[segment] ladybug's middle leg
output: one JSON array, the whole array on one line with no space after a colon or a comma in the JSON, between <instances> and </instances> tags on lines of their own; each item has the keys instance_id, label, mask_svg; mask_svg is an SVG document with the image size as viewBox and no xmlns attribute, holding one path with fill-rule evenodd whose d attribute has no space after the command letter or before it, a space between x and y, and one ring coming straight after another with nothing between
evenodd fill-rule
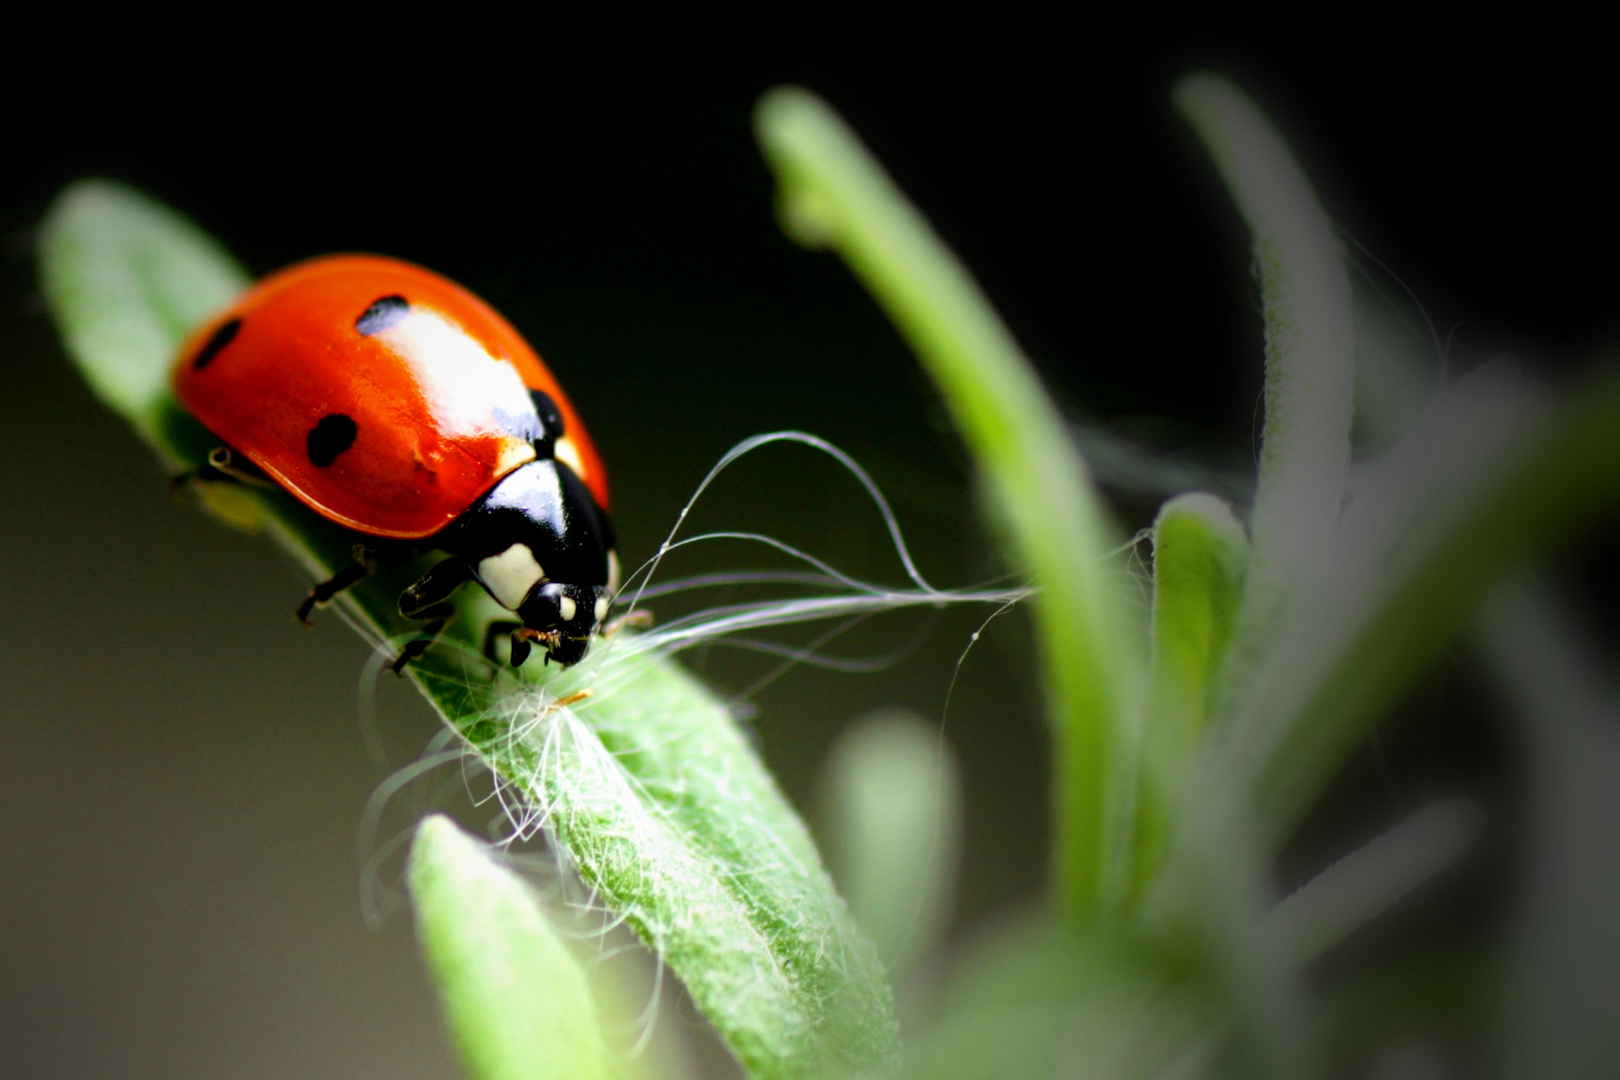
<instances>
[{"instance_id":1,"label":"ladybug's middle leg","mask_svg":"<svg viewBox=\"0 0 1620 1080\"><path fill-rule=\"evenodd\" d=\"M371 552L362 547L357 546L354 551L355 561L326 580L314 585L295 613L297 619L307 627L314 626L308 616L317 605L325 605L337 595L361 581L375 569L376 562Z\"/></svg>"},{"instance_id":2,"label":"ladybug's middle leg","mask_svg":"<svg viewBox=\"0 0 1620 1080\"><path fill-rule=\"evenodd\" d=\"M395 675L402 675L404 666L409 662L421 656L440 636L455 616L456 608L447 602L423 609L415 617L429 621L418 636L405 645L390 666Z\"/></svg>"},{"instance_id":3,"label":"ladybug's middle leg","mask_svg":"<svg viewBox=\"0 0 1620 1080\"><path fill-rule=\"evenodd\" d=\"M178 497L192 484L197 482L208 483L230 482L267 490L275 490L278 484L243 455L238 454L224 445L211 450L202 466L179 473L170 478L170 491Z\"/></svg>"}]
</instances>

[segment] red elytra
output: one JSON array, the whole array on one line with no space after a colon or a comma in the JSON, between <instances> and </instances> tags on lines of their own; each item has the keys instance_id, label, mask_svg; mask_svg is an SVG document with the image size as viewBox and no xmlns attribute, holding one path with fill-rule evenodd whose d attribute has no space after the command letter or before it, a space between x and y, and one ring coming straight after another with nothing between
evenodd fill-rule
<instances>
[{"instance_id":1,"label":"red elytra","mask_svg":"<svg viewBox=\"0 0 1620 1080\"><path fill-rule=\"evenodd\" d=\"M564 422L565 438L558 440L554 456L576 472L604 511L610 507L606 472L578 414L550 371L512 326L479 298L443 277L408 263L376 256L344 255L313 259L272 274L185 342L174 370L173 384L180 402L202 423L315 511L348 528L379 537L420 540L444 529L505 476L536 457L531 443L513 433L508 418L532 410L527 391L541 390L555 402ZM382 298L406 298L411 316L364 334L356 321ZM312 460L314 428L333 416L346 420L341 450L328 461Z\"/></svg>"}]
</instances>

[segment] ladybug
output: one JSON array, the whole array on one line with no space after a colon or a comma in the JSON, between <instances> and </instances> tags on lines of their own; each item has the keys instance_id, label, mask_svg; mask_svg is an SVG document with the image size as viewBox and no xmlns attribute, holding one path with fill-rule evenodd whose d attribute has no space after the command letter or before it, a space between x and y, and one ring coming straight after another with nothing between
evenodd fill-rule
<instances>
[{"instance_id":1,"label":"ladybug","mask_svg":"<svg viewBox=\"0 0 1620 1080\"><path fill-rule=\"evenodd\" d=\"M545 364L509 323L479 298L441 276L401 260L345 254L307 260L266 277L184 343L173 370L173 387L182 406L223 442L195 478L278 485L317 513L357 534L356 563L314 587L296 614L307 625L310 611L366 577L381 559L433 550L447 555L399 596L400 614L427 624L392 665L396 673L437 639L453 611L447 600L462 584L474 580L517 619L492 622L484 638L490 660L499 634L510 634L512 666L522 665L535 642L564 667L581 660L603 625L619 585L605 469L576 411Z\"/></svg>"}]
</instances>

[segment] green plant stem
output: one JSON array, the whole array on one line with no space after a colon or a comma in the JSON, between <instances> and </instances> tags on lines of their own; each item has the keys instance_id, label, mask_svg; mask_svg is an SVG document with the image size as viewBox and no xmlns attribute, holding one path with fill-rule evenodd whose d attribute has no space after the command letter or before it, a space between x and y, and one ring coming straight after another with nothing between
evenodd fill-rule
<instances>
[{"instance_id":1,"label":"green plant stem","mask_svg":"<svg viewBox=\"0 0 1620 1080\"><path fill-rule=\"evenodd\" d=\"M1132 763L1129 739L1141 665L1136 635L1118 607L1107 556L1113 536L1098 498L1058 414L1017 344L972 278L839 117L817 97L799 89L778 89L761 101L756 121L760 142L780 184L783 225L800 242L835 249L888 314L932 376L974 457L1012 564L1033 574L1041 594L1032 603L1054 741L1057 893L1070 919L1084 920L1122 899L1126 879L1123 847Z\"/></svg>"}]
</instances>

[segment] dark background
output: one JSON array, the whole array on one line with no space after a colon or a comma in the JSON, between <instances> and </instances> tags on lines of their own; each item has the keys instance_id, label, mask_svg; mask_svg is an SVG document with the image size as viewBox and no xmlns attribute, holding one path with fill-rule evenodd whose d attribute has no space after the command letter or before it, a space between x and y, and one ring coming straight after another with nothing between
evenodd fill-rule
<instances>
[{"instance_id":1,"label":"dark background","mask_svg":"<svg viewBox=\"0 0 1620 1080\"><path fill-rule=\"evenodd\" d=\"M1170 444L1251 454L1261 339L1242 227L1166 97L1176 74L1209 65L1239 77L1291 137L1337 220L1411 286L1468 363L1505 347L1559 375L1613 346L1620 329L1612 139L1615 98L1603 61L1527 38L1321 41L1226 32L1136 35L1036 25L927 42L911 34L835 34L695 49L677 43L593 52L539 24L413 28L396 39L322 25L286 47L233 31L198 53L60 48L49 73L9 86L0 206L7 256L0 307L0 568L0 1052L27 1076L446 1076L452 1072L403 914L373 932L362 925L357 822L386 769L366 756L356 700L367 650L331 616L305 634L288 617L304 586L263 542L231 533L165 496L164 479L127 429L91 399L61 354L32 277L32 228L62 184L92 174L135 183L195 217L258 274L317 253L350 250L394 254L443 271L486 297L528 336L570 389L609 465L628 565L652 552L706 468L741 437L786 426L823 434L866 463L897 507L926 575L963 585L998 573L966 484L966 461L927 384L897 337L835 258L795 249L774 227L770 181L751 140L750 109L761 92L784 81L815 88L841 110L978 276L1067 410ZM966 844L958 934L1038 896L1045 860L1044 748L1021 616L1001 620L967 661L947 725L966 773ZM843 656L909 655L873 675L796 669L750 697L768 760L797 805L813 816L820 759L842 724L869 709L902 704L937 722L953 665L979 615L879 619L829 650ZM693 525L766 531L807 547L852 573L901 581L875 514L833 467L801 450L771 449L719 484ZM1511 755L1463 711L1442 735L1392 743L1391 759L1345 781L1370 835L1438 771L1493 778ZM396 767L411 761L435 729L425 707L391 683L377 693L375 731ZM770 662L723 647L690 658L724 690L744 691ZM757 552L719 545L672 571L765 566ZM1121 534L1146 522L1125 506Z\"/></svg>"}]
</instances>

